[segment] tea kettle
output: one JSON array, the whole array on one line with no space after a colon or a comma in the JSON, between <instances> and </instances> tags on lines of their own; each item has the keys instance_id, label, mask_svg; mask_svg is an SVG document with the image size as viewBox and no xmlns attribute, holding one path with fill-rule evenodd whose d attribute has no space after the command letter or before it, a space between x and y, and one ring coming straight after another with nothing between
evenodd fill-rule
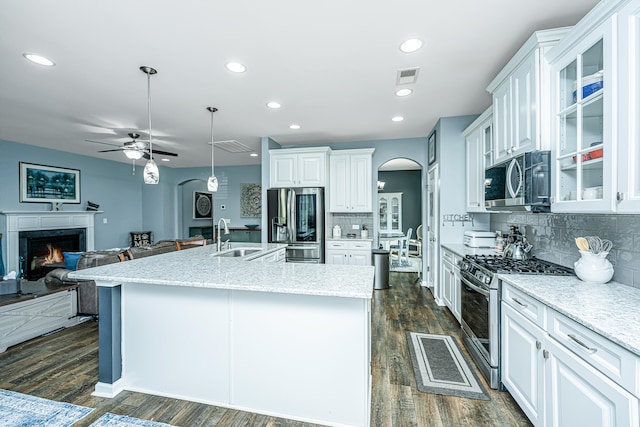
<instances>
[{"instance_id":1,"label":"tea kettle","mask_svg":"<svg viewBox=\"0 0 640 427\"><path fill-rule=\"evenodd\" d=\"M508 244L504 252L504 257L513 259L518 260L524 260L529 259L531 250L533 246L528 243L526 240L522 241L518 241Z\"/></svg>"}]
</instances>

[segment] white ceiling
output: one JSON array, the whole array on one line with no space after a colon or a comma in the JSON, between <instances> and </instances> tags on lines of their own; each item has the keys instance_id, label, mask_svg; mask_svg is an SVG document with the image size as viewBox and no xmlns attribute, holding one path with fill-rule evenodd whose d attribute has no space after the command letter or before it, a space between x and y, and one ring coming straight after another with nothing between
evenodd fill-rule
<instances>
[{"instance_id":1,"label":"white ceiling","mask_svg":"<svg viewBox=\"0 0 640 427\"><path fill-rule=\"evenodd\" d=\"M215 105L214 140L238 140L259 152L260 137L269 136L283 145L425 137L440 117L482 113L491 103L485 87L534 30L573 25L598 2L594 0L472 0L440 1L408 0L328 0L313 3L297 0L247 1L167 0L0 0L0 139L126 162L121 152L96 153L109 147L84 141L88 139L118 144L128 141L127 132L147 133L147 76L138 69L142 64L159 70L151 79L153 136L158 149L180 153L167 165L173 167L209 166L210 113L204 108ZM413 95L403 98L395 97L397 70L410 67L421 67ZM259 164L262 159L216 150L216 165ZM401 53L398 44L410 37L420 37L426 44L413 54ZM50 69L24 60L24 51L48 56L58 64ZM224 68L228 61L240 61L249 68L244 74L232 74ZM264 105L274 99L283 105L279 110L270 110ZM390 122L395 115L404 115L404 122ZM300 124L301 130L288 129L291 123Z\"/></svg>"}]
</instances>

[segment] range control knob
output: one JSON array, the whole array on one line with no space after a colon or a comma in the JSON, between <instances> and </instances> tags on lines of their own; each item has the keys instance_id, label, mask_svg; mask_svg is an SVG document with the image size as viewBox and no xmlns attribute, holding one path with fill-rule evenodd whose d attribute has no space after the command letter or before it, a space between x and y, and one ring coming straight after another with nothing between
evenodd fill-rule
<instances>
[{"instance_id":1,"label":"range control knob","mask_svg":"<svg viewBox=\"0 0 640 427\"><path fill-rule=\"evenodd\" d=\"M489 278L491 277L486 276L488 277L485 277L484 281L487 285L490 284L491 279Z\"/></svg>"}]
</instances>

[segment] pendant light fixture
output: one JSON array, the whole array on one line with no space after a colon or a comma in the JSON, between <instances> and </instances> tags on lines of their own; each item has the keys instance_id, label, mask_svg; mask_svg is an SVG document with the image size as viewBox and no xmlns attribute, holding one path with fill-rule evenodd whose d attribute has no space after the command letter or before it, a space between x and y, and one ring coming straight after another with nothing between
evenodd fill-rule
<instances>
[{"instance_id":1,"label":"pendant light fixture","mask_svg":"<svg viewBox=\"0 0 640 427\"><path fill-rule=\"evenodd\" d=\"M207 109L211 114L211 139L210 143L211 147L211 175L208 179L207 184L207 189L212 192L216 192L218 189L218 180L214 173L214 151L213 128L213 117L214 113L218 111L218 109L214 107L207 107Z\"/></svg>"},{"instance_id":2,"label":"pendant light fixture","mask_svg":"<svg viewBox=\"0 0 640 427\"><path fill-rule=\"evenodd\" d=\"M147 74L148 102L149 143L149 159L145 165L143 175L145 185L146 184L158 184L159 180L159 170L157 165L153 158L152 134L151 109L150 76L158 73L156 69L146 66L141 66L140 70Z\"/></svg>"}]
</instances>

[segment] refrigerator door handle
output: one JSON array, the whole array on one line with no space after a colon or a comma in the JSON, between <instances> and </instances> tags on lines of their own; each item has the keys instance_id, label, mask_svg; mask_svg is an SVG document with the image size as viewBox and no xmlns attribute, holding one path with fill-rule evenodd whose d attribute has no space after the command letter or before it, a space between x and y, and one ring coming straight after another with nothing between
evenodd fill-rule
<instances>
[{"instance_id":1,"label":"refrigerator door handle","mask_svg":"<svg viewBox=\"0 0 640 427\"><path fill-rule=\"evenodd\" d=\"M287 193L287 205L288 209L287 216L287 240L290 244L296 241L296 197L295 190L291 189Z\"/></svg>"}]
</instances>

